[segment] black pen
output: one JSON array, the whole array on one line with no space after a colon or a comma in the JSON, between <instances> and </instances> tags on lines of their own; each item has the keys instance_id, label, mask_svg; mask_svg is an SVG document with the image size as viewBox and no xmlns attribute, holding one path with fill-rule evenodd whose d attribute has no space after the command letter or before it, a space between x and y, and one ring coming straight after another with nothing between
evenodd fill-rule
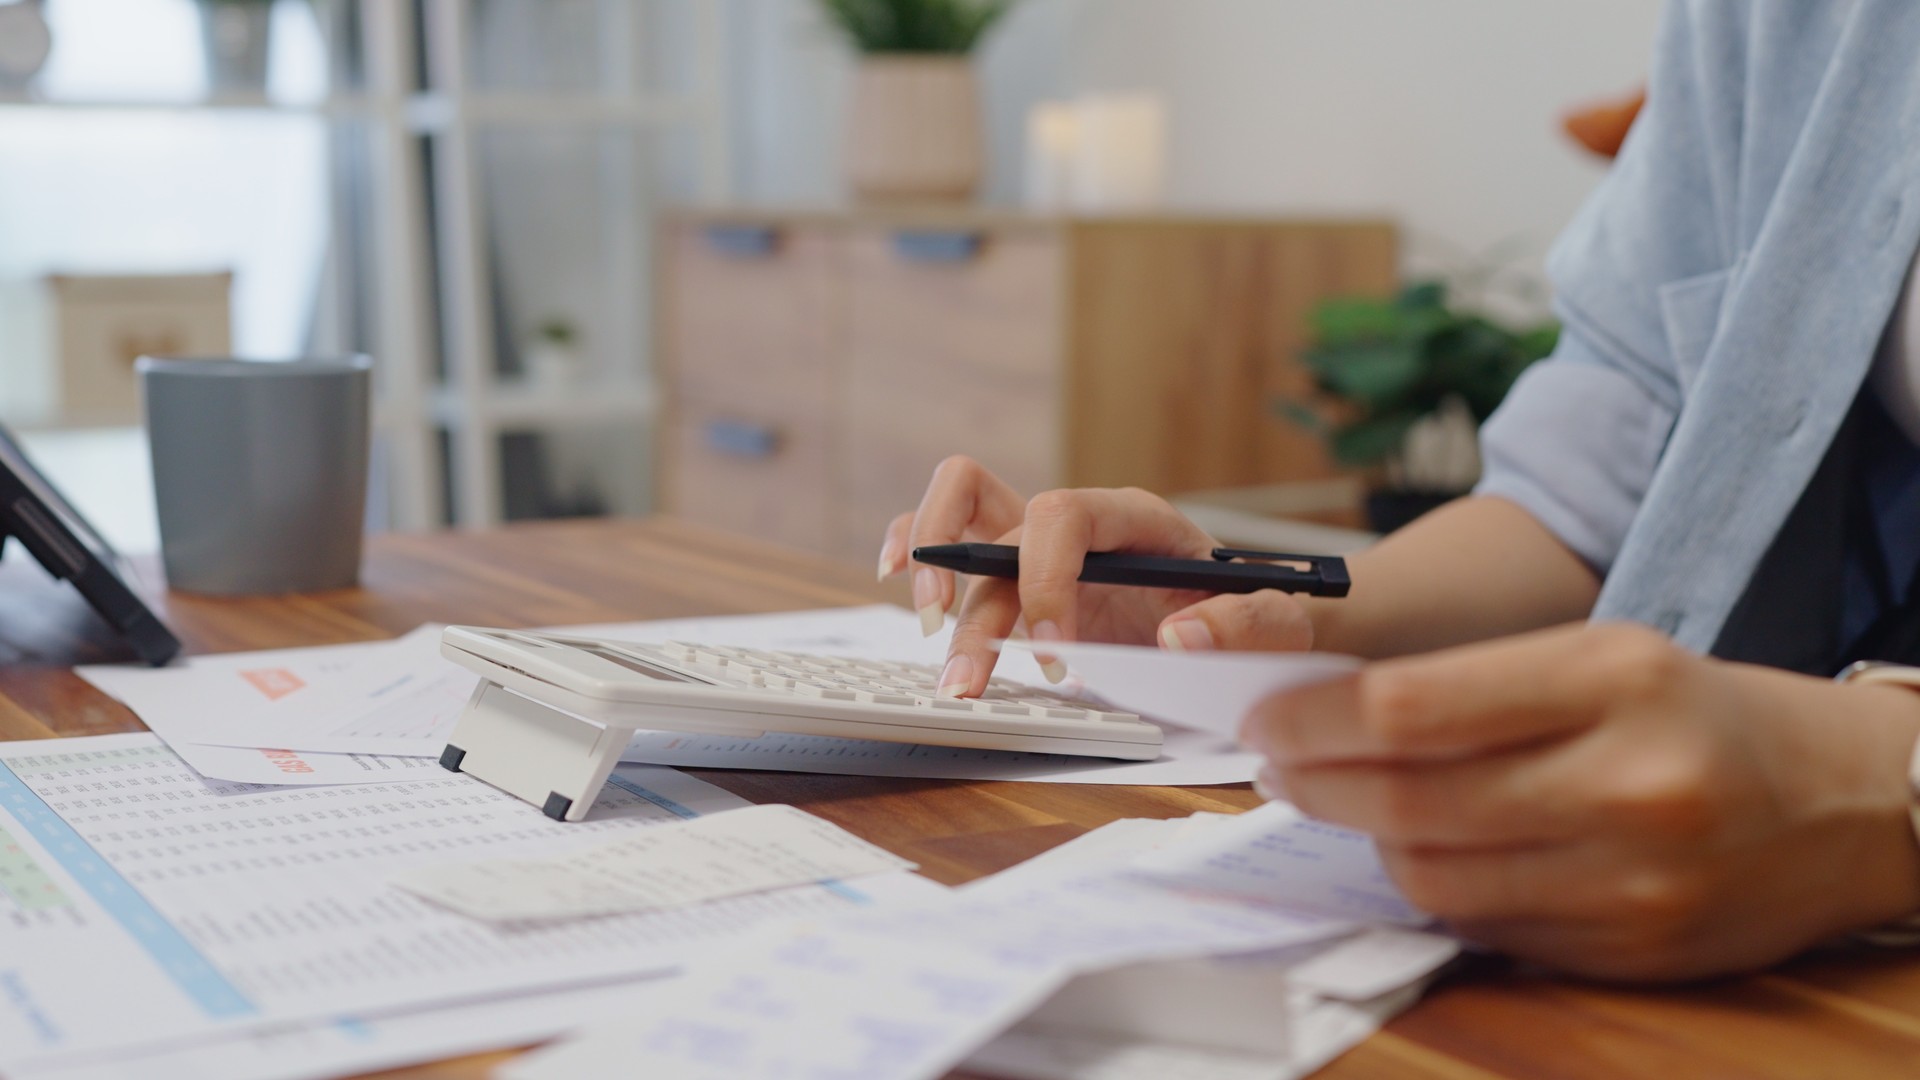
<instances>
[{"instance_id":1,"label":"black pen","mask_svg":"<svg viewBox=\"0 0 1920 1080\"><path fill-rule=\"evenodd\" d=\"M1328 597L1346 597L1351 583L1344 560L1338 557L1298 555L1216 547L1210 559L1185 559L1115 552L1089 552L1085 557L1080 582L1194 590L1218 593L1249 593L1266 589ZM1011 579L1019 578L1019 550L1016 546L981 543L962 543L914 548L913 561L970 575Z\"/></svg>"}]
</instances>

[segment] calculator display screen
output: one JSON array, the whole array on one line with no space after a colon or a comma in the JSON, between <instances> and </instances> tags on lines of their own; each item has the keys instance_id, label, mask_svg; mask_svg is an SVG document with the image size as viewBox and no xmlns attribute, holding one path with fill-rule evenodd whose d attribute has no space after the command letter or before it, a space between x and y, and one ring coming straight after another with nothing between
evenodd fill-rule
<instances>
[{"instance_id":1,"label":"calculator display screen","mask_svg":"<svg viewBox=\"0 0 1920 1080\"><path fill-rule=\"evenodd\" d=\"M573 647L653 679L671 682L698 682L702 681L685 675L653 666L638 658L595 645L575 644Z\"/></svg>"}]
</instances>

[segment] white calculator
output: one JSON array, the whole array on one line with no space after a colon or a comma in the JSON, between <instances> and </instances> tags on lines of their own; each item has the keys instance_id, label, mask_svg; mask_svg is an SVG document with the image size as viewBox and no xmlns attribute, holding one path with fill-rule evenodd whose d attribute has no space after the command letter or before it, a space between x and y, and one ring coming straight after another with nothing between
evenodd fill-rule
<instances>
[{"instance_id":1,"label":"white calculator","mask_svg":"<svg viewBox=\"0 0 1920 1080\"><path fill-rule=\"evenodd\" d=\"M1134 714L994 677L979 700L938 697L939 666L688 643L653 644L452 625L443 632L441 654L483 677L452 732L440 760L449 769L465 772L533 803L558 820L580 820L637 728L753 738L767 732L1149 761L1160 756L1162 731Z\"/></svg>"}]
</instances>

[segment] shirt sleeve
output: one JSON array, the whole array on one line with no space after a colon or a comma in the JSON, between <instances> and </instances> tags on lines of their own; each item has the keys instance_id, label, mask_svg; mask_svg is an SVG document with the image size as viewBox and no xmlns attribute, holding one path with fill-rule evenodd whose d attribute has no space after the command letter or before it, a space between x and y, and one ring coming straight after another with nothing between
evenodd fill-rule
<instances>
[{"instance_id":1,"label":"shirt sleeve","mask_svg":"<svg viewBox=\"0 0 1920 1080\"><path fill-rule=\"evenodd\" d=\"M1604 576L1614 561L1653 477L1682 401L1682 357L1676 356L1672 290L1663 287L1727 272L1738 260L1733 199L1740 153L1739 104L1745 85L1748 6L1731 0L1671 0L1664 13L1652 64L1647 102L1608 173L1553 247L1547 266L1563 331L1555 353L1528 370L1482 431L1483 479L1476 492L1517 502ZM1707 344L1696 334L1682 334L1688 348Z\"/></svg>"},{"instance_id":2,"label":"shirt sleeve","mask_svg":"<svg viewBox=\"0 0 1920 1080\"><path fill-rule=\"evenodd\" d=\"M1631 378L1606 362L1575 335L1565 333L1552 358L1532 366L1518 381L1506 401L1482 429L1481 446L1485 472L1475 494L1502 497L1519 505L1603 576L1618 553L1649 484L1674 416Z\"/></svg>"}]
</instances>

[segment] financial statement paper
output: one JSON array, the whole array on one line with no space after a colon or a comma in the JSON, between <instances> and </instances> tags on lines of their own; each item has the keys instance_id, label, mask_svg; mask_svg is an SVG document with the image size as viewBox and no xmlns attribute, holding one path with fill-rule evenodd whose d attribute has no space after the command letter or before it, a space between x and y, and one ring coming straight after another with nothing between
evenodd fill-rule
<instances>
[{"instance_id":1,"label":"financial statement paper","mask_svg":"<svg viewBox=\"0 0 1920 1080\"><path fill-rule=\"evenodd\" d=\"M468 777L438 770L417 781L362 787L270 788L205 781L154 736L142 733L0 745L0 1073L58 1056L178 1042L255 1025L378 1014L665 973L705 946L771 919L845 911L882 896L908 875L776 890L692 907L505 929L442 910L388 884L400 869L442 859L551 854L666 823L744 806L744 800L672 769L638 766L620 768L586 822L562 824Z\"/></svg>"}]
</instances>

